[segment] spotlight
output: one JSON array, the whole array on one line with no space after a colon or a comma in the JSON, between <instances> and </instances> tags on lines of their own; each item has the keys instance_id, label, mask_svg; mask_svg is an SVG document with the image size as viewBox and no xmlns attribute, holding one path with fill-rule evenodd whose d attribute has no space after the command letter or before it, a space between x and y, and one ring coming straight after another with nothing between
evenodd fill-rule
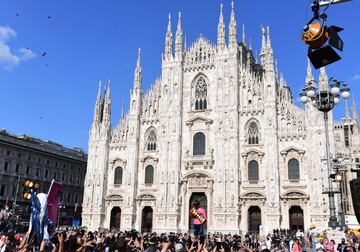
<instances>
[{"instance_id":1,"label":"spotlight","mask_svg":"<svg viewBox=\"0 0 360 252\"><path fill-rule=\"evenodd\" d=\"M313 18L302 28L301 38L304 43L308 45L308 57L311 62L316 69L333 63L341 59L341 58L338 54L334 49L341 51L343 50L343 42L339 36L338 33L344 29L336 26L326 26L326 22L327 16L325 12L331 5L351 1L349 0L334 0L324 1L314 0L311 8L314 13ZM326 7L321 14L320 12L320 7Z\"/></svg>"},{"instance_id":2,"label":"spotlight","mask_svg":"<svg viewBox=\"0 0 360 252\"><path fill-rule=\"evenodd\" d=\"M338 54L334 49L341 51L343 50L343 42L337 33L343 30L342 28L335 26L328 27L319 23L312 23L305 26L303 30L302 37L302 41L309 46L308 51L308 57L315 68L317 69L322 67L333 63L341 59L341 58Z\"/></svg>"}]
</instances>

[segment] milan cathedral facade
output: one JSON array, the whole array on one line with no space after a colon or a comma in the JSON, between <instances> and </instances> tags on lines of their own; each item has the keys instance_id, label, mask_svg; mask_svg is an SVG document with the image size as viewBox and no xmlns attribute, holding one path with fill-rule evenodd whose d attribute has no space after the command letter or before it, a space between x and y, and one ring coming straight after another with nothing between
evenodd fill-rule
<instances>
[{"instance_id":1,"label":"milan cathedral facade","mask_svg":"<svg viewBox=\"0 0 360 252\"><path fill-rule=\"evenodd\" d=\"M328 197L322 194L327 182L326 166L321 160L325 155L325 141L323 116L310 103L301 109L295 105L289 87L275 65L269 29L261 28L262 45L259 58L252 50L251 45L247 46L244 31L241 42L237 40L237 29L233 3L227 33L221 8L217 33L217 44L212 43L201 35L189 48L184 47L180 13L174 40L170 16L165 41L161 75L147 91L142 91L142 74L139 50L128 114L122 113L119 123L113 128L110 123L110 85L103 94L99 91L96 102L93 122L90 131L88 165L86 177L83 207L83 225L92 230L103 228L136 229L146 231L187 231L192 228L188 213L195 198L200 199L202 207L206 209L208 217L206 224L206 231L255 232L276 228L307 229L314 223L319 228L326 228L328 219ZM324 68L320 70L319 87L326 88L329 82ZM305 84L314 79L309 64ZM333 130L330 130L331 148L334 149ZM332 115L330 114L330 129L333 129Z\"/></svg>"}]
</instances>

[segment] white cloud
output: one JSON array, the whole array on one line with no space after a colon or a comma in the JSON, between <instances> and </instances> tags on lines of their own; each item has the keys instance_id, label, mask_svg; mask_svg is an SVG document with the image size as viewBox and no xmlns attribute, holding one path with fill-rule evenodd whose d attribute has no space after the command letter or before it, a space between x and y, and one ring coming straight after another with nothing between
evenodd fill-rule
<instances>
[{"instance_id":1,"label":"white cloud","mask_svg":"<svg viewBox=\"0 0 360 252\"><path fill-rule=\"evenodd\" d=\"M355 82L360 80L360 74L356 74L352 77L351 77L350 81Z\"/></svg>"},{"instance_id":2,"label":"white cloud","mask_svg":"<svg viewBox=\"0 0 360 252\"><path fill-rule=\"evenodd\" d=\"M16 37L16 35L17 35L15 31L8 26L0 26L0 41L4 42L8 41L11 37Z\"/></svg>"},{"instance_id":3,"label":"white cloud","mask_svg":"<svg viewBox=\"0 0 360 252\"><path fill-rule=\"evenodd\" d=\"M20 56L21 60L26 61L37 56L36 53L34 53L31 49L27 48L20 48L19 51L21 54Z\"/></svg>"},{"instance_id":4,"label":"white cloud","mask_svg":"<svg viewBox=\"0 0 360 252\"><path fill-rule=\"evenodd\" d=\"M20 58L12 53L9 46L3 42L1 40L0 42L0 63L6 71L7 70L11 70L12 68L20 63Z\"/></svg>"},{"instance_id":5,"label":"white cloud","mask_svg":"<svg viewBox=\"0 0 360 252\"><path fill-rule=\"evenodd\" d=\"M15 31L11 28L8 26L0 26L0 66L5 70L10 70L14 67L20 64L21 61L26 61L31 59L32 58L37 57L35 53L29 49L25 48L21 48L18 50L20 54L21 55L17 55L13 53L12 53L11 49L8 43L7 42L12 38L16 37L17 35Z\"/></svg>"}]
</instances>

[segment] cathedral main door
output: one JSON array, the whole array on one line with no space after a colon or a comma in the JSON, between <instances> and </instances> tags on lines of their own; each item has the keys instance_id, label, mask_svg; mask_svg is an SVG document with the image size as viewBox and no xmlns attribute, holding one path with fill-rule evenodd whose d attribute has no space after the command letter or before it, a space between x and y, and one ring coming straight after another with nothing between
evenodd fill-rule
<instances>
[{"instance_id":1,"label":"cathedral main door","mask_svg":"<svg viewBox=\"0 0 360 252\"><path fill-rule=\"evenodd\" d=\"M303 211L300 206L292 206L289 210L289 221L290 225L289 226L290 230L304 230L304 224Z\"/></svg>"},{"instance_id":2,"label":"cathedral main door","mask_svg":"<svg viewBox=\"0 0 360 252\"><path fill-rule=\"evenodd\" d=\"M111 229L120 229L121 217L121 211L120 207L113 207L111 211L110 228Z\"/></svg>"},{"instance_id":3,"label":"cathedral main door","mask_svg":"<svg viewBox=\"0 0 360 252\"><path fill-rule=\"evenodd\" d=\"M152 231L153 217L153 209L149 206L143 207L142 214L141 231L144 232L150 232Z\"/></svg>"},{"instance_id":4,"label":"cathedral main door","mask_svg":"<svg viewBox=\"0 0 360 252\"><path fill-rule=\"evenodd\" d=\"M261 223L261 209L257 206L251 206L248 210L248 232L251 233L259 233L259 231Z\"/></svg>"},{"instance_id":5,"label":"cathedral main door","mask_svg":"<svg viewBox=\"0 0 360 252\"><path fill-rule=\"evenodd\" d=\"M207 207L207 198L205 194L206 193L192 193L190 199L189 205L190 211L193 207L193 204L196 199L200 201L200 207L201 207L206 210L206 214L208 214ZM189 217L189 229L190 233L193 233L194 231L193 223L193 219L190 219ZM207 230L207 222L205 222L204 227L204 234L206 234ZM188 212L187 214L189 214Z\"/></svg>"}]
</instances>

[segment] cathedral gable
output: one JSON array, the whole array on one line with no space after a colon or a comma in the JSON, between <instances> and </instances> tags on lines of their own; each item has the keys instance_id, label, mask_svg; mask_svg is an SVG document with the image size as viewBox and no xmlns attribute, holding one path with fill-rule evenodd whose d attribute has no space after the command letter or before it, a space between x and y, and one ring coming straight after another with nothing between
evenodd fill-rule
<instances>
[{"instance_id":1,"label":"cathedral gable","mask_svg":"<svg viewBox=\"0 0 360 252\"><path fill-rule=\"evenodd\" d=\"M214 66L214 62L216 50L216 47L208 40L201 35L191 46L186 52L185 57L185 70L188 70L192 69L197 70L210 68Z\"/></svg>"},{"instance_id":2,"label":"cathedral gable","mask_svg":"<svg viewBox=\"0 0 360 252\"><path fill-rule=\"evenodd\" d=\"M210 119L202 116L197 115L199 116L196 116L186 121L186 125L189 126L191 126L198 122L202 122L207 125L209 125L213 123L213 120Z\"/></svg>"}]
</instances>

